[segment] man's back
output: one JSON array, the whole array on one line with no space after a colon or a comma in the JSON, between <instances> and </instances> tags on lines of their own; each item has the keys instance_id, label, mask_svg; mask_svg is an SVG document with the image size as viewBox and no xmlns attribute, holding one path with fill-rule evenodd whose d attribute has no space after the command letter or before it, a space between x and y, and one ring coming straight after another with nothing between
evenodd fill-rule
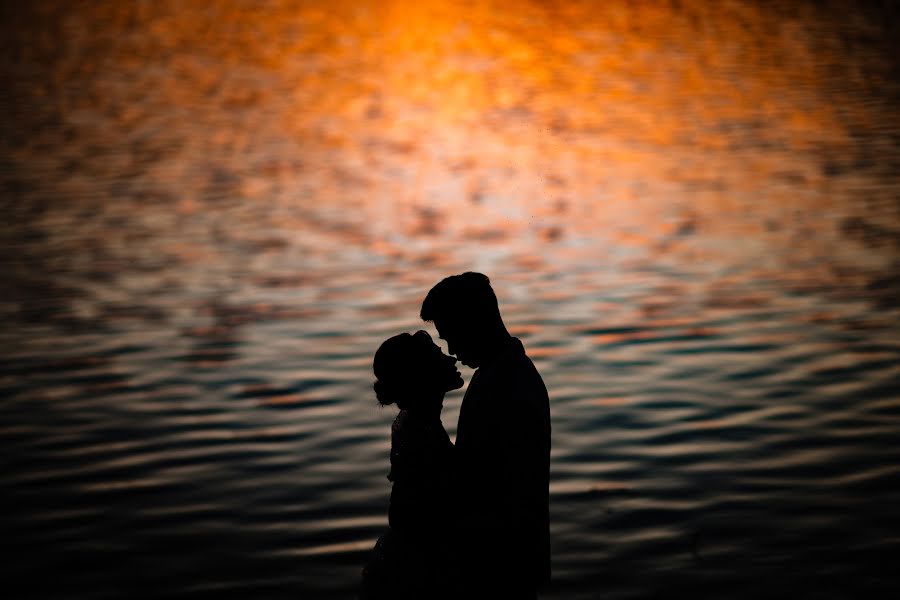
<instances>
[{"instance_id":1,"label":"man's back","mask_svg":"<svg viewBox=\"0 0 900 600\"><path fill-rule=\"evenodd\" d=\"M456 444L459 471L461 527L464 535L471 538L470 558L504 579L511 573L529 578L527 582L532 587L541 586L549 577L549 489L550 420L548 395L542 379L517 338L509 338L509 342L491 360L480 367L470 383L461 407Z\"/></svg>"}]
</instances>

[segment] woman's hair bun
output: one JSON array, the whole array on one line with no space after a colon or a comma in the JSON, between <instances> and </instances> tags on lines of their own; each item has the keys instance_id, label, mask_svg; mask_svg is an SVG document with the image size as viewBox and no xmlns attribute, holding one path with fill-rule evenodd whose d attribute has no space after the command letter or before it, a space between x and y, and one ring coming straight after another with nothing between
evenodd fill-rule
<instances>
[{"instance_id":1,"label":"woman's hair bun","mask_svg":"<svg viewBox=\"0 0 900 600\"><path fill-rule=\"evenodd\" d=\"M397 400L396 395L384 381L376 380L373 385L373 388L375 392L377 401L383 406L388 406L394 404Z\"/></svg>"}]
</instances>

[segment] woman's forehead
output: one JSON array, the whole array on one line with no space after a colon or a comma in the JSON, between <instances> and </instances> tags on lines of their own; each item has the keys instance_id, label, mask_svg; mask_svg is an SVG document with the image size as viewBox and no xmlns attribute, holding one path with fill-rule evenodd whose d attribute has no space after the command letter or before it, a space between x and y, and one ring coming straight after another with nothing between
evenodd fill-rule
<instances>
[{"instance_id":1,"label":"woman's forehead","mask_svg":"<svg viewBox=\"0 0 900 600\"><path fill-rule=\"evenodd\" d=\"M420 330L414 334L414 338L424 345L440 349L434 342L431 336L424 330Z\"/></svg>"},{"instance_id":2,"label":"woman's forehead","mask_svg":"<svg viewBox=\"0 0 900 600\"><path fill-rule=\"evenodd\" d=\"M413 336L423 344L423 346L427 346L431 350L435 350L439 352L443 353L442 347L436 343L433 339L427 332L423 331L419 331Z\"/></svg>"}]
</instances>

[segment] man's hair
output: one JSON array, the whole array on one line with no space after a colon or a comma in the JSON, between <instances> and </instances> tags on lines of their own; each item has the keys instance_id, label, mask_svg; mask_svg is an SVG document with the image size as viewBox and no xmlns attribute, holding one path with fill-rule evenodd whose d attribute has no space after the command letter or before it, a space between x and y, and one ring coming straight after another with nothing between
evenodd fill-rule
<instances>
[{"instance_id":1,"label":"man's hair","mask_svg":"<svg viewBox=\"0 0 900 600\"><path fill-rule=\"evenodd\" d=\"M496 321L502 323L497 298L486 275L475 272L466 272L461 274L450 276L442 280L429 291L422 304L420 315L423 321L430 322L441 320L464 321L481 324Z\"/></svg>"}]
</instances>

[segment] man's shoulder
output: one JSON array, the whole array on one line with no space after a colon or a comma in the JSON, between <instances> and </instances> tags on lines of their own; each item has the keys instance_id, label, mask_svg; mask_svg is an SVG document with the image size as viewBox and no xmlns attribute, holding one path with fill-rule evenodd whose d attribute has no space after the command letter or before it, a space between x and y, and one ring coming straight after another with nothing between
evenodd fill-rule
<instances>
[{"instance_id":1,"label":"man's shoulder","mask_svg":"<svg viewBox=\"0 0 900 600\"><path fill-rule=\"evenodd\" d=\"M543 380L536 366L532 360L523 349L522 353L517 353L510 356L508 361L506 361L505 366L509 371L523 377L530 377Z\"/></svg>"},{"instance_id":2,"label":"man's shoulder","mask_svg":"<svg viewBox=\"0 0 900 600\"><path fill-rule=\"evenodd\" d=\"M490 372L479 378L481 384L479 391L491 395L506 392L521 394L541 393L546 396L546 389L543 379L533 362L525 352L509 355L494 365Z\"/></svg>"}]
</instances>

